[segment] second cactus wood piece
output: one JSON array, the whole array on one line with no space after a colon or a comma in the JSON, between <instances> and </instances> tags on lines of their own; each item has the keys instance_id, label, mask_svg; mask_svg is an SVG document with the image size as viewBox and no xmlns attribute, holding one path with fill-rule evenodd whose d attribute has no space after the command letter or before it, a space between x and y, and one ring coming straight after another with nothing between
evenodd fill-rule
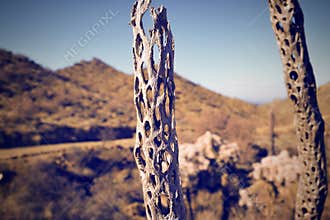
<instances>
[{"instance_id":1,"label":"second cactus wood piece","mask_svg":"<svg viewBox=\"0 0 330 220\"><path fill-rule=\"evenodd\" d=\"M303 172L301 173L296 200L295 219L320 219L322 214L327 193L327 179L326 160L324 138L324 122L320 113L317 101L315 80L312 66L309 59L304 30L304 20L302 10L297 0L269 0L270 13L272 25L280 51L284 70L286 87L288 95L294 107L294 111L297 136L299 140L298 151L300 159L303 165Z\"/></svg>"}]
</instances>

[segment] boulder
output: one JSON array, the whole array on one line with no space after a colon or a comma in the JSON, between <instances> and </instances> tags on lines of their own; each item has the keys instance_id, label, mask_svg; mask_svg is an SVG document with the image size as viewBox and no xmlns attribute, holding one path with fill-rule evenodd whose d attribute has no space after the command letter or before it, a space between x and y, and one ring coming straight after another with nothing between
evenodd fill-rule
<instances>
[{"instance_id":1,"label":"boulder","mask_svg":"<svg viewBox=\"0 0 330 220\"><path fill-rule=\"evenodd\" d=\"M229 143L223 139L219 136L212 133L208 131L203 135L197 138L196 143L187 143L179 145L179 149L180 151L179 155L180 169L183 187L189 186L189 178L197 176L198 173L202 171L208 170L212 165L211 163L217 162L218 163L223 163L236 162L239 157L239 149L237 143Z\"/></svg>"},{"instance_id":2,"label":"boulder","mask_svg":"<svg viewBox=\"0 0 330 220\"><path fill-rule=\"evenodd\" d=\"M298 178L301 170L301 164L297 156L290 157L288 151L284 150L277 155L272 156L268 156L264 158L258 163L254 163L253 166L254 169L252 173L252 177L256 180L263 179L274 183L277 187L279 187L286 184L295 182Z\"/></svg>"}]
</instances>

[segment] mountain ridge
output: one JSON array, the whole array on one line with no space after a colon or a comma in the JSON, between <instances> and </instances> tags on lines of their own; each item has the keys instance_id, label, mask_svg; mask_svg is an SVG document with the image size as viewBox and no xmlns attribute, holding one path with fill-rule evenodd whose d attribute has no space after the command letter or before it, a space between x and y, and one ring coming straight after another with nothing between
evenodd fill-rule
<instances>
[{"instance_id":1,"label":"mountain ridge","mask_svg":"<svg viewBox=\"0 0 330 220\"><path fill-rule=\"evenodd\" d=\"M53 71L43 67L27 57L0 49L0 148L27 145L33 145L83 141L111 140L121 138L130 138L134 136L136 115L133 100L133 75L124 73L95 57L89 61L83 60L70 66ZM180 142L193 142L195 138L209 131L245 145L254 143L268 147L269 143L269 110L274 107L277 125L289 126L289 136L285 133L277 138L279 144L290 145L294 150L295 146L293 135L291 108L287 100L277 101L281 104L268 103L261 105L252 104L236 98L231 98L215 92L175 74L176 94L176 107L177 131ZM326 120L329 121L329 112L326 104L329 99L330 83L319 88L319 97L320 106Z\"/></svg>"}]
</instances>

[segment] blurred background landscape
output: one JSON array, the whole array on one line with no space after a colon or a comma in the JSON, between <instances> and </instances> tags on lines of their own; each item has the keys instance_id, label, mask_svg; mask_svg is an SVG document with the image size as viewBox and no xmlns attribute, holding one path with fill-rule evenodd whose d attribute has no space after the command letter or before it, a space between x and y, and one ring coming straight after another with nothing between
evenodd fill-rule
<instances>
[{"instance_id":1,"label":"blurred background landscape","mask_svg":"<svg viewBox=\"0 0 330 220\"><path fill-rule=\"evenodd\" d=\"M76 1L52 3L33 0L29 2L7 1L0 3L0 21L2 29L0 39L0 90L0 219L145 219L141 184L132 154L135 137L136 116L133 100L133 77L131 73L131 52L132 34L128 24L131 1ZM167 8L176 44L175 70L176 98L176 120L180 149L181 173L189 219L294 219L294 202L300 166L297 156L297 142L294 129L292 107L286 98L279 55L270 24L266 2L255 1L231 3L220 1L204 4L196 1L178 2L170 1L154 1L155 5L164 4ZM326 124L325 139L328 155L330 155L330 107L329 45L330 32L325 23L329 18L329 1L320 1L316 4L309 1L300 1L305 13L306 33L318 85L318 102ZM324 220L330 218L330 202L328 198L323 216Z\"/></svg>"}]
</instances>

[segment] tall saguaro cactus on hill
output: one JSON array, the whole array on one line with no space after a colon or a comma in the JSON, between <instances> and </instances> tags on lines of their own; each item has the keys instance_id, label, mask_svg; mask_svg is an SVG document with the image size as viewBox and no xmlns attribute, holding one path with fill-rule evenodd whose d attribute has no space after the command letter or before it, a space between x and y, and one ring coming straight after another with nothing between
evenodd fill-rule
<instances>
[{"instance_id":1,"label":"tall saguaro cactus on hill","mask_svg":"<svg viewBox=\"0 0 330 220\"><path fill-rule=\"evenodd\" d=\"M148 219L185 219L185 211L179 175L178 152L178 144L175 125L174 107L175 103L175 90L173 70L174 46L173 38L167 18L166 9L162 6L157 9L150 7L151 0L137 0L133 6L131 16L131 24L133 31L134 39L133 48L134 70L135 75L134 88L134 100L137 113L136 144L134 150L134 155L140 174L142 181L144 200ZM149 31L149 37L143 27L142 18L149 9L154 23L152 30ZM159 63L155 63L154 58L154 49L158 49L160 53Z\"/></svg>"},{"instance_id":2,"label":"tall saguaro cactus on hill","mask_svg":"<svg viewBox=\"0 0 330 220\"><path fill-rule=\"evenodd\" d=\"M270 13L272 25L280 51L284 70L286 87L288 95L294 107L294 111L297 137L300 141L298 147L299 156L303 164L303 171L301 174L297 193L295 215L296 219L320 219L323 210L327 192L327 179L326 160L324 138L324 123L318 106L316 92L316 85L312 66L309 59L304 30L304 20L302 10L297 0L269 0Z\"/></svg>"}]
</instances>

